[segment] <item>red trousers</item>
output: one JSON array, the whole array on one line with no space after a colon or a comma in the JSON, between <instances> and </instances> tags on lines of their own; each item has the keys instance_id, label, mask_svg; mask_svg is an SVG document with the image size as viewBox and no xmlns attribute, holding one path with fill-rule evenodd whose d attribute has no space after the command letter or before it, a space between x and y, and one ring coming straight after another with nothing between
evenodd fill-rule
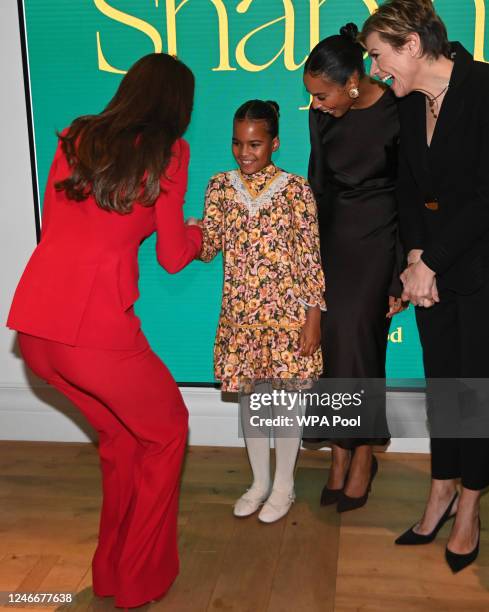
<instances>
[{"instance_id":1,"label":"red trousers","mask_svg":"<svg viewBox=\"0 0 489 612\"><path fill-rule=\"evenodd\" d=\"M188 414L180 392L168 369L149 347L139 350L105 350L75 347L19 333L19 344L24 359L33 372L68 397L84 415L99 435L99 451L102 474L103 496L98 545L92 563L94 593L100 596L115 596L116 607L135 607L163 595L177 576L179 567L177 545L177 517L180 473L187 438Z\"/></svg>"}]
</instances>

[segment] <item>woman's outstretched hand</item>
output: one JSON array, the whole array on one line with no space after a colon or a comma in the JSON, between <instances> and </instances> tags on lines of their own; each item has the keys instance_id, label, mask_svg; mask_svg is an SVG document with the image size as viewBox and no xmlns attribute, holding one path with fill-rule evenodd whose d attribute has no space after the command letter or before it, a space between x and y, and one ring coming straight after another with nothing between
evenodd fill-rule
<instances>
[{"instance_id":1,"label":"woman's outstretched hand","mask_svg":"<svg viewBox=\"0 0 489 612\"><path fill-rule=\"evenodd\" d=\"M315 351L319 348L321 341L321 329L320 325L321 319L321 311L319 306L309 307L306 314L306 320L302 328L299 340L299 348L301 356L312 356Z\"/></svg>"}]
</instances>

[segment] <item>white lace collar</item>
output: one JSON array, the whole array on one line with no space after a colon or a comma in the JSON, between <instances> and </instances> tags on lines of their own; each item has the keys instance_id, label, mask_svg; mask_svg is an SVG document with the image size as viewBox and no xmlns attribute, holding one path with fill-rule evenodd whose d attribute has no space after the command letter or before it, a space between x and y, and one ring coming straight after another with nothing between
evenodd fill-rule
<instances>
[{"instance_id":1,"label":"white lace collar","mask_svg":"<svg viewBox=\"0 0 489 612\"><path fill-rule=\"evenodd\" d=\"M234 170L229 172L230 183L239 195L249 211L249 216L255 216L264 205L268 203L275 194L285 187L289 179L289 174L282 171L273 182L255 197L253 197L245 186L238 170Z\"/></svg>"}]
</instances>

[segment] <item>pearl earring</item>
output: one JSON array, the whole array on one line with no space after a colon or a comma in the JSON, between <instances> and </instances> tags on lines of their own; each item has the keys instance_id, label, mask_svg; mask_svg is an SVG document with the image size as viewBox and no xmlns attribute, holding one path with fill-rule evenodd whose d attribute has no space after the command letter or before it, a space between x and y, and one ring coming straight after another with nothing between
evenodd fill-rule
<instances>
[{"instance_id":1,"label":"pearl earring","mask_svg":"<svg viewBox=\"0 0 489 612\"><path fill-rule=\"evenodd\" d=\"M357 99L358 98L360 94L358 88L356 87L354 87L350 89L348 93L349 93L350 98L355 99Z\"/></svg>"}]
</instances>

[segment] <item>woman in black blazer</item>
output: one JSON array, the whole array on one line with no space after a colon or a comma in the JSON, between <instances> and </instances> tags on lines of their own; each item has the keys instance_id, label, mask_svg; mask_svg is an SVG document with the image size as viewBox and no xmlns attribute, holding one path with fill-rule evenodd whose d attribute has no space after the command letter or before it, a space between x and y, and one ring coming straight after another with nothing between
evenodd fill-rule
<instances>
[{"instance_id":1,"label":"woman in black blazer","mask_svg":"<svg viewBox=\"0 0 489 612\"><path fill-rule=\"evenodd\" d=\"M432 485L424 515L420 521L396 540L397 544L424 544L432 541L443 523L456 514L446 551L446 560L454 572L463 569L478 556L480 530L479 503L481 490L489 485L489 439L480 437L444 437L445 431L433 433L433 422L445 421L451 398L447 393L450 381L436 385L436 379L489 378L489 330L486 322L489 300L489 111L489 65L476 61L461 44L448 42L446 28L434 11L431 0L391 0L382 5L364 24L361 38L372 59L372 74L384 80L392 79L392 90L400 99L400 163L397 189L401 235L408 258L408 266L401 276L404 286L403 298L414 304L423 353L431 431ZM457 494L456 479L461 479L461 494ZM488 435L483 429L479 435Z\"/></svg>"}]
</instances>

